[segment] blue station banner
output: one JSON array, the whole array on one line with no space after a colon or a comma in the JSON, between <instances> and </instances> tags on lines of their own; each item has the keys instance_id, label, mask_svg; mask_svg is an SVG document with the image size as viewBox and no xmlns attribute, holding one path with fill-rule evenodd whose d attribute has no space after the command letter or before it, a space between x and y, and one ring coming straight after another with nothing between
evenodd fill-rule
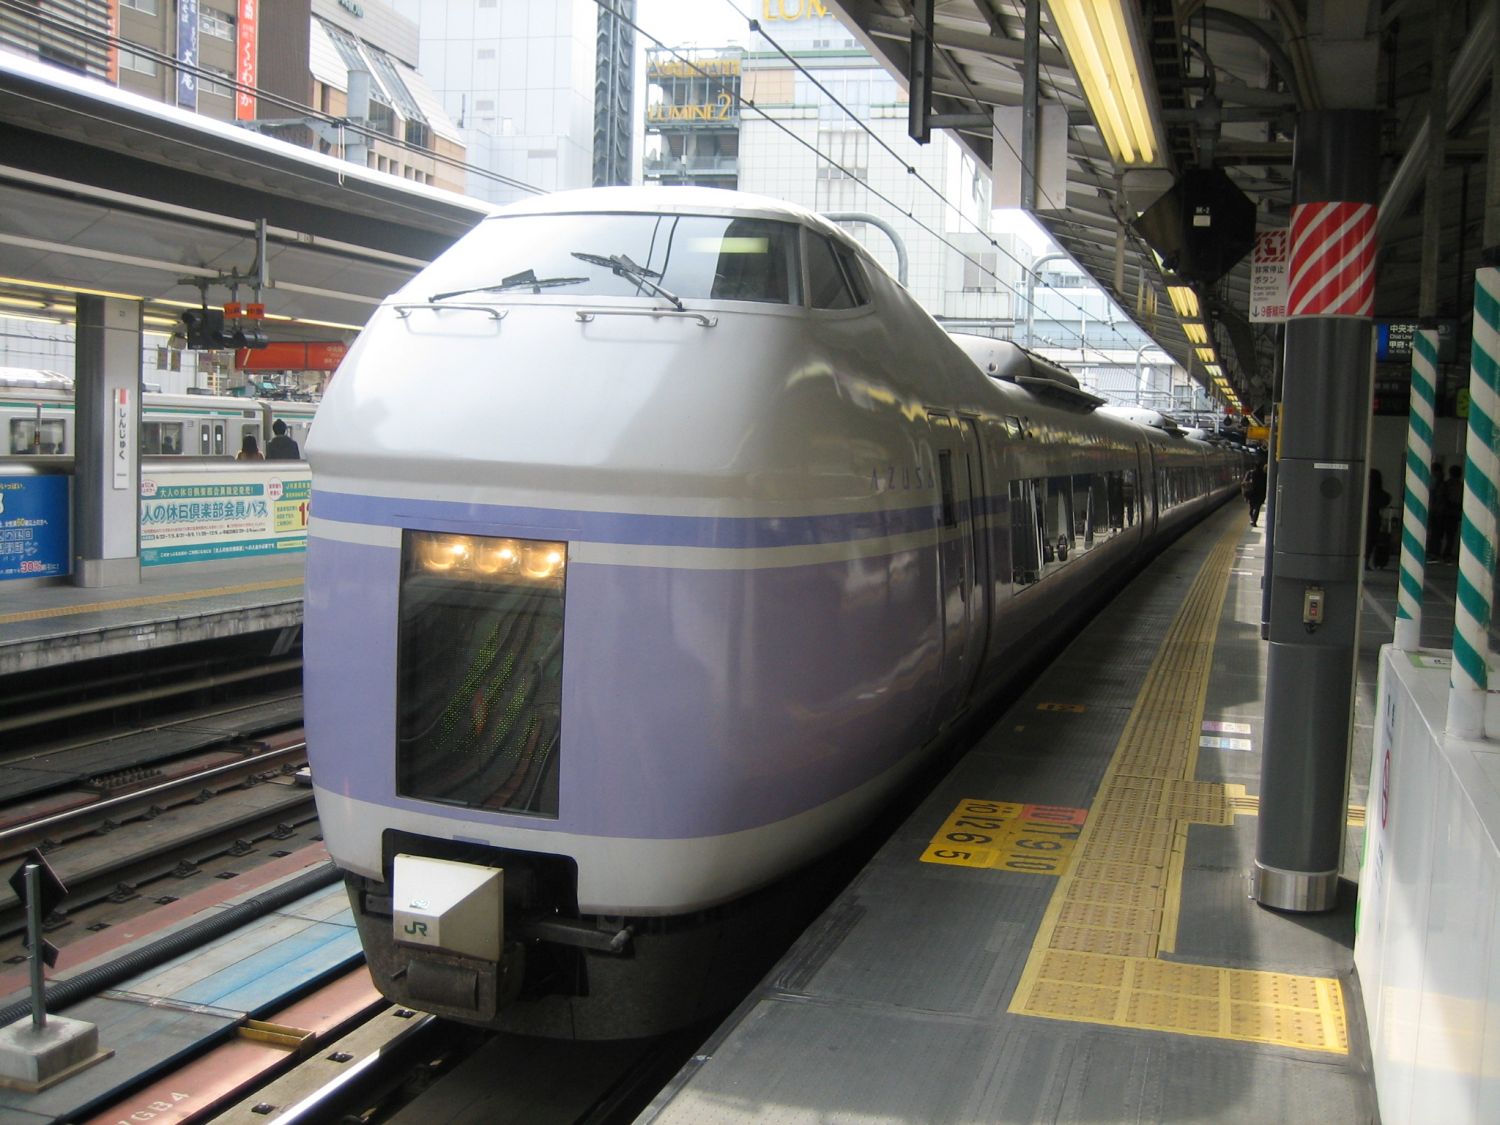
<instances>
[{"instance_id":1,"label":"blue station banner","mask_svg":"<svg viewBox=\"0 0 1500 1125\"><path fill-rule=\"evenodd\" d=\"M69 512L69 477L61 475L0 477L0 580L59 577L70 573Z\"/></svg>"}]
</instances>

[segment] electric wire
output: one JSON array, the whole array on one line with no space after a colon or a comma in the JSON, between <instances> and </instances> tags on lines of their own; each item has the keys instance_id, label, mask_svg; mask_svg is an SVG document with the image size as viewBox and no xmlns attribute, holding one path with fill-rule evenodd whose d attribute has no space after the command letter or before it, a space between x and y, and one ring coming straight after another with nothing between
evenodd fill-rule
<instances>
[{"instance_id":1,"label":"electric wire","mask_svg":"<svg viewBox=\"0 0 1500 1125\"><path fill-rule=\"evenodd\" d=\"M1022 292L989 267L916 216L912 208L902 206L880 190L759 107L750 99L741 97L741 103L828 165L912 222L983 273L991 277L1008 292L1034 310L1037 306L1034 299L1028 302ZM1021 267L1023 275L1038 278L1021 260L1004 248L992 235L966 216L934 186L919 175L907 161L897 156L901 166L914 176L945 206L955 211L998 251ZM709 73L677 49L669 46L633 21L630 25L644 38L694 71L720 92L733 94L720 77ZM1090 342L1084 334L1060 321L1056 321L1066 332L1078 338L1080 354L1093 353L1109 366L1117 367L1121 363ZM1086 318L1087 311L1068 298L1062 297L1063 301ZM838 103L841 110L868 132L868 128L842 104ZM750 29L770 41L756 21L750 20ZM1094 321L1107 324L1124 341L1124 336L1111 322ZM820 85L820 89L834 101L833 95ZM892 151L878 138L887 151Z\"/></svg>"},{"instance_id":2,"label":"electric wire","mask_svg":"<svg viewBox=\"0 0 1500 1125\"><path fill-rule=\"evenodd\" d=\"M1038 282L1041 278L1015 255L999 243L995 237L967 215L841 101L820 81L768 34L756 19L748 19L749 30L762 38L816 87L821 93L903 167L905 171L991 244L993 248L1020 267L1023 274ZM880 199L906 216L955 252L1000 283L1015 297L1026 300L1019 291L990 269L917 218L911 209L901 207L862 178L852 174L809 142L788 130L749 100L741 98L742 102L761 115L767 121L780 127L797 141ZM1095 345L1091 345L1084 334L1056 321L1080 340L1080 353L1092 352L1111 365L1116 363ZM673 49L665 49L723 89L722 81L708 74ZM1054 289L1065 304L1087 318L1087 310ZM1112 322L1103 322L1127 346L1133 346ZM723 0L737 14L743 16L732 0ZM665 45L643 30L645 36L660 46ZM1027 301L1034 314L1037 308L1035 299ZM973 100L983 105L976 93Z\"/></svg>"}]
</instances>

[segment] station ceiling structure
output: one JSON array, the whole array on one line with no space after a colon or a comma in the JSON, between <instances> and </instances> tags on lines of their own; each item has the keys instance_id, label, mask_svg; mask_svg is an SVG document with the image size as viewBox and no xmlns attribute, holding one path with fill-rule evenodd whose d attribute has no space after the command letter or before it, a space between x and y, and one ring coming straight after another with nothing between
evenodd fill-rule
<instances>
[{"instance_id":1,"label":"station ceiling structure","mask_svg":"<svg viewBox=\"0 0 1500 1125\"><path fill-rule=\"evenodd\" d=\"M249 280L233 295L226 278L265 278L261 294L272 340L346 340L363 325L377 304L488 213L487 204L363 168L130 94L44 64L0 51L0 310L69 317L75 292L123 296L142 299L148 324L171 325L185 308L256 300Z\"/></svg>"},{"instance_id":2,"label":"station ceiling structure","mask_svg":"<svg viewBox=\"0 0 1500 1125\"><path fill-rule=\"evenodd\" d=\"M1252 228L1286 228L1292 201L1292 158L1297 113L1343 104L1347 93L1307 46L1327 26L1373 63L1374 104L1385 116L1375 317L1416 320L1424 235L1421 199L1429 162L1440 170L1435 315L1457 320L1459 341L1467 340L1487 178L1497 178L1488 89L1497 54L1495 4L1485 1L1451 8L1439 63L1434 63L1434 8L1407 0L1341 4L1331 0L1029 0L1037 19L1034 54L1038 104L1066 110L1066 202L1042 198L1033 214L1065 251L1199 381L1213 385L1204 360L1215 359L1229 388L1250 408L1269 402L1277 351L1275 325L1249 321L1250 255L1236 257L1219 276L1176 245L1200 201L1221 217L1248 207ZM828 5L917 100L924 85L931 90L931 126L947 127L986 168L1015 159L1021 149L991 127L995 109L1024 105L1028 0L828 0ZM1436 157L1427 118L1436 72L1447 107Z\"/></svg>"}]
</instances>

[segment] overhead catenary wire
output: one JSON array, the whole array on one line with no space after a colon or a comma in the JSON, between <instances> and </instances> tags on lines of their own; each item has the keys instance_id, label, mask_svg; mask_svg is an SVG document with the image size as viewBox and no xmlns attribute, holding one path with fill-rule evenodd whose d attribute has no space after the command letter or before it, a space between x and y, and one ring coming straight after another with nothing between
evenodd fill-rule
<instances>
[{"instance_id":1,"label":"overhead catenary wire","mask_svg":"<svg viewBox=\"0 0 1500 1125\"><path fill-rule=\"evenodd\" d=\"M916 168L897 152L877 134L856 114L850 110L820 81L768 34L757 20L751 19L749 25L751 32L759 35L811 82L844 114L903 166L907 172L951 210L963 221L969 224L999 252L1021 267L1023 275L1030 275L1034 281L1040 280L1039 275L1034 274L1028 266L998 242L992 235L958 207L939 189L919 173ZM966 88L970 91L971 98L980 106L985 104L978 96L972 85L957 67L953 64ZM1064 296L1064 303L1080 313L1080 316L1087 316L1087 311L1081 306ZM1126 346L1132 345L1111 322L1110 327ZM1017 153L1007 138L1002 138L1019 161L1023 160L1022 154ZM1086 337L1079 333L1079 337L1082 342L1082 350L1089 350ZM981 269L1005 284L996 274L980 265ZM739 11L734 5L734 0L724 0L732 9ZM1034 308L1034 299L1027 302ZM1011 289L1012 293L1019 296L1017 290ZM1048 196L1048 203L1056 203ZM1099 352L1102 357L1105 353Z\"/></svg>"},{"instance_id":2,"label":"overhead catenary wire","mask_svg":"<svg viewBox=\"0 0 1500 1125\"><path fill-rule=\"evenodd\" d=\"M755 113L851 181L858 184L876 198L907 218L962 258L992 278L1015 298L1026 301L1024 294L988 266L918 217L912 207L904 207L879 189L755 104L753 100L741 97L741 104ZM933 194L940 203L953 210L979 233L995 249L1020 266L1024 275L1038 277L1018 258L999 243L997 239L964 214L935 187L918 174L910 163L897 155L897 159L910 174ZM626 20L638 34L688 67L721 93L729 93L728 85L718 76L711 74L682 52L670 46L636 23ZM1096 346L1089 343L1086 335L1063 323L1066 332L1078 339L1080 353L1092 353L1107 364L1116 364L1116 360ZM869 133L868 127L840 103L836 103L843 112ZM1066 297L1064 302L1086 318L1086 310ZM749 20L750 29L770 41L756 21ZM1124 341L1124 335L1110 323L1111 330ZM819 84L819 88L835 102L836 98ZM876 138L887 151L894 153L881 139Z\"/></svg>"}]
</instances>

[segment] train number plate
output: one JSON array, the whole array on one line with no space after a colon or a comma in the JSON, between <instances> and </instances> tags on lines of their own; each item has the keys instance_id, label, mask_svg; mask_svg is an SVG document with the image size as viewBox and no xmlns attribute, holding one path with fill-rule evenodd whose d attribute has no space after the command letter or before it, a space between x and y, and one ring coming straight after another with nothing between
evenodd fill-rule
<instances>
[{"instance_id":1,"label":"train number plate","mask_svg":"<svg viewBox=\"0 0 1500 1125\"><path fill-rule=\"evenodd\" d=\"M1083 808L968 799L963 800L933 838L920 858L926 862L1056 876L1065 871L1087 814Z\"/></svg>"}]
</instances>

